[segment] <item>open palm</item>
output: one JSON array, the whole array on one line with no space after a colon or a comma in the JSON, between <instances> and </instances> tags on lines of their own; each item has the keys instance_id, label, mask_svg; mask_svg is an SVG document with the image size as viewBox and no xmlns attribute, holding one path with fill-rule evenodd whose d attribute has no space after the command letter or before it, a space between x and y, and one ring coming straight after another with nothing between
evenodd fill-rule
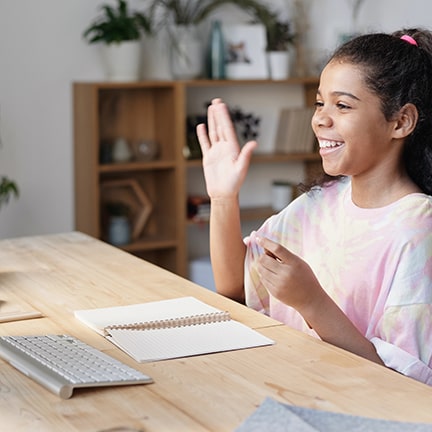
<instances>
[{"instance_id":1,"label":"open palm","mask_svg":"<svg viewBox=\"0 0 432 432\"><path fill-rule=\"evenodd\" d=\"M247 143L240 149L236 133L226 105L219 99L214 99L208 109L208 132L204 124L197 125L197 134L203 154L203 165L207 188L208 195L212 198L221 198L237 196L246 176L253 150L258 145L254 140Z\"/></svg>"}]
</instances>

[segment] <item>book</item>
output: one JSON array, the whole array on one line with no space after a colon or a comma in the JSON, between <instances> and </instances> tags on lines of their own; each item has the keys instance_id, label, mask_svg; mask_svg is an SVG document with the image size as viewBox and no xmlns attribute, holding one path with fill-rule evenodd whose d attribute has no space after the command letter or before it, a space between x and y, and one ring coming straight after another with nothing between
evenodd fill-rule
<instances>
[{"instance_id":1,"label":"book","mask_svg":"<svg viewBox=\"0 0 432 432\"><path fill-rule=\"evenodd\" d=\"M178 298L125 306L80 310L74 312L75 317L83 323L108 339L138 362L144 362L155 361L263 346L274 344L274 341L245 325L232 319L228 312L220 310L193 297Z\"/></svg>"},{"instance_id":2,"label":"book","mask_svg":"<svg viewBox=\"0 0 432 432\"><path fill-rule=\"evenodd\" d=\"M285 108L280 111L277 131L275 141L275 152L292 153L304 153L312 152L314 147L315 138L311 124L311 120L313 115L314 109L313 107L307 107L303 108Z\"/></svg>"}]
</instances>

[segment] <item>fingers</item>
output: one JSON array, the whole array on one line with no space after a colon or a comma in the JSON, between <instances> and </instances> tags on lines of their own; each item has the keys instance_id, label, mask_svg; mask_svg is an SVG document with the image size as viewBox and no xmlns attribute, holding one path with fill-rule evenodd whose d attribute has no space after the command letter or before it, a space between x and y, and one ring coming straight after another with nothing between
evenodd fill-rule
<instances>
[{"instance_id":1,"label":"fingers","mask_svg":"<svg viewBox=\"0 0 432 432\"><path fill-rule=\"evenodd\" d=\"M264 250L265 254L271 257L279 262L288 262L290 258L294 255L281 245L278 243L273 241L268 238L264 237L257 237L257 242Z\"/></svg>"},{"instance_id":2,"label":"fingers","mask_svg":"<svg viewBox=\"0 0 432 432\"><path fill-rule=\"evenodd\" d=\"M196 128L196 131L199 143L203 154L210 148L210 143L209 138L207 134L207 129L205 124L198 124Z\"/></svg>"},{"instance_id":3,"label":"fingers","mask_svg":"<svg viewBox=\"0 0 432 432\"><path fill-rule=\"evenodd\" d=\"M211 141L220 141L237 142L237 135L227 105L219 98L215 98L212 102L208 109L208 116L209 134Z\"/></svg>"},{"instance_id":4,"label":"fingers","mask_svg":"<svg viewBox=\"0 0 432 432\"><path fill-rule=\"evenodd\" d=\"M256 141L248 141L242 148L239 156L238 159L243 159L242 162L248 166L252 157L253 152L258 145Z\"/></svg>"}]
</instances>

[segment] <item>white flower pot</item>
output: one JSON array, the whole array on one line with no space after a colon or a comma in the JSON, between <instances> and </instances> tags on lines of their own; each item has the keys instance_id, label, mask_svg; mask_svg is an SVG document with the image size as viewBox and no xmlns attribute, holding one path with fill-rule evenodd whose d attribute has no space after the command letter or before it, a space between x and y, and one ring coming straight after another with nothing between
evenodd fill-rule
<instances>
[{"instance_id":1,"label":"white flower pot","mask_svg":"<svg viewBox=\"0 0 432 432\"><path fill-rule=\"evenodd\" d=\"M284 80L290 77L290 56L288 51L271 51L267 53L269 69L269 75L272 80Z\"/></svg>"},{"instance_id":2,"label":"white flower pot","mask_svg":"<svg viewBox=\"0 0 432 432\"><path fill-rule=\"evenodd\" d=\"M103 46L103 57L107 73L107 79L110 81L137 81L140 77L141 55L141 44L139 40L135 41L130 41L119 43L108 44Z\"/></svg>"}]
</instances>

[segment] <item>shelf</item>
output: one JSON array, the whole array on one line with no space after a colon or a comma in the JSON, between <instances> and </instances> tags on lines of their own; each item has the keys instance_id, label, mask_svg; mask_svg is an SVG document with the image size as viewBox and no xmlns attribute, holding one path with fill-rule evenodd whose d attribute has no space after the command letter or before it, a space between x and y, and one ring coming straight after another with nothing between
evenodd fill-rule
<instances>
[{"instance_id":1,"label":"shelf","mask_svg":"<svg viewBox=\"0 0 432 432\"><path fill-rule=\"evenodd\" d=\"M251 163L255 164L258 163L266 164L271 163L279 163L286 162L305 161L303 162L311 161L313 162L322 160L319 154L320 153L261 153L261 154L257 153L252 156ZM191 159L185 161L188 167L202 167L202 159Z\"/></svg>"},{"instance_id":2,"label":"shelf","mask_svg":"<svg viewBox=\"0 0 432 432\"><path fill-rule=\"evenodd\" d=\"M174 240L154 237L150 237L147 239L142 239L121 247L124 250L130 252L139 252L153 250L158 250L174 248L178 245Z\"/></svg>"},{"instance_id":3,"label":"shelf","mask_svg":"<svg viewBox=\"0 0 432 432\"><path fill-rule=\"evenodd\" d=\"M150 162L137 162L117 163L103 164L99 165L99 173L110 173L127 172L146 170L155 170L172 169L176 167L176 163L173 161L154 161Z\"/></svg>"},{"instance_id":4,"label":"shelf","mask_svg":"<svg viewBox=\"0 0 432 432\"><path fill-rule=\"evenodd\" d=\"M265 206L261 207L246 207L241 209L241 221L251 221L255 220L266 219L276 213L270 206ZM200 225L209 223L209 218L200 218L195 216L194 218L188 220L188 224L193 226L194 225Z\"/></svg>"},{"instance_id":5,"label":"shelf","mask_svg":"<svg viewBox=\"0 0 432 432\"><path fill-rule=\"evenodd\" d=\"M229 80L214 80L206 79L188 80L184 80L178 81L183 85L189 87L219 87L236 86L259 85L309 85L318 86L319 81L319 77L294 77L285 80L255 79Z\"/></svg>"}]
</instances>

